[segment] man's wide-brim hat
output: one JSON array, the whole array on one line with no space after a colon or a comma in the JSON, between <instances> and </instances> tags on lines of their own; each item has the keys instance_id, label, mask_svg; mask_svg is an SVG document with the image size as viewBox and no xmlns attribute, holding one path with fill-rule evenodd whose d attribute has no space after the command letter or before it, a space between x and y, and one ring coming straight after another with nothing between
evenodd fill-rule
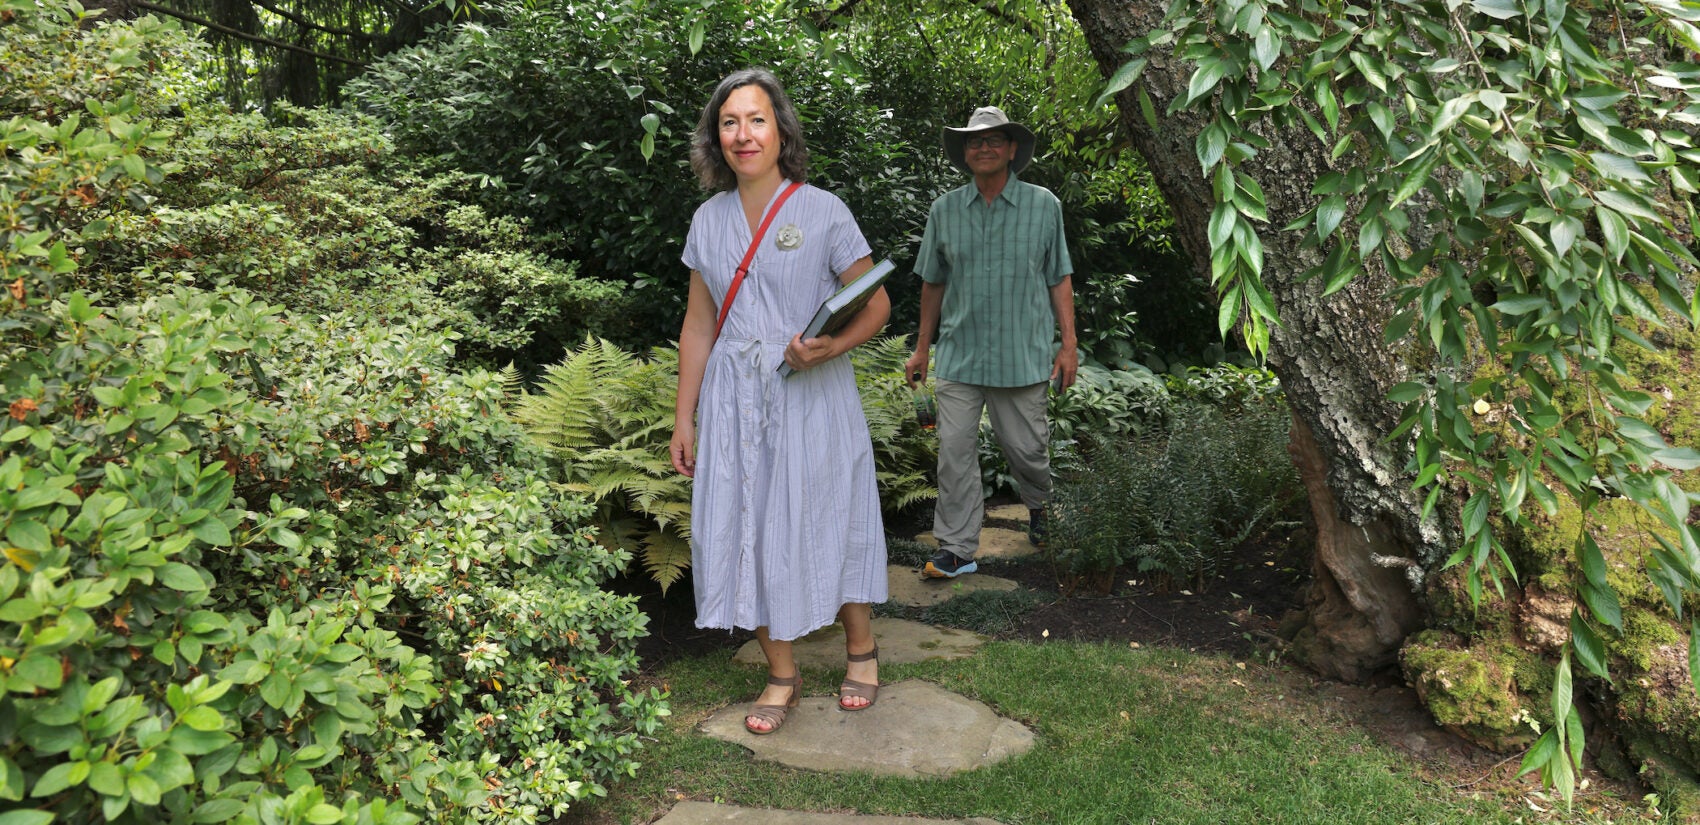
<instances>
[{"instance_id":1,"label":"man's wide-brim hat","mask_svg":"<svg viewBox=\"0 0 1700 825\"><path fill-rule=\"evenodd\" d=\"M990 131L1001 131L1016 142L1017 150L1009 168L1010 172L1018 174L1028 165L1034 154L1036 140L1033 132L1023 125L1009 120L1000 108L993 106L977 108L964 128L944 127L941 136L947 157L953 165L965 172L973 174L965 159L965 146L968 135Z\"/></svg>"}]
</instances>

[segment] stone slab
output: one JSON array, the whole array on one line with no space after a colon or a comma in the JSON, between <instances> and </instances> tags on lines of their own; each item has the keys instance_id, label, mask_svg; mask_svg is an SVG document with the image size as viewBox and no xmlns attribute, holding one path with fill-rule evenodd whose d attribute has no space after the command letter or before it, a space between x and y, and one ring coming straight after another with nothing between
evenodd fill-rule
<instances>
[{"instance_id":1,"label":"stone slab","mask_svg":"<svg viewBox=\"0 0 1700 825\"><path fill-rule=\"evenodd\" d=\"M773 734L759 736L749 733L742 724L754 702L741 703L719 710L699 726L706 735L747 747L757 758L803 769L911 777L943 777L1001 762L1030 750L1036 739L1031 731L1017 722L999 717L989 707L925 681L907 680L882 687L875 706L854 713L838 709L836 696L805 695L798 707L791 710L783 727ZM806 692L823 692L823 686L804 685Z\"/></svg>"},{"instance_id":2,"label":"stone slab","mask_svg":"<svg viewBox=\"0 0 1700 825\"><path fill-rule=\"evenodd\" d=\"M1026 557L1037 553L1040 549L1030 541L1025 531L994 527L982 528L980 535L980 543L975 556L976 560ZM931 530L916 536L916 541L934 547L938 547L938 542Z\"/></svg>"},{"instance_id":3,"label":"stone slab","mask_svg":"<svg viewBox=\"0 0 1700 825\"><path fill-rule=\"evenodd\" d=\"M995 820L984 818L961 820L945 820L907 817L869 816L850 814L797 812L777 809L759 809L704 802L687 801L679 803L655 825L1002 825Z\"/></svg>"},{"instance_id":4,"label":"stone slab","mask_svg":"<svg viewBox=\"0 0 1700 825\"><path fill-rule=\"evenodd\" d=\"M889 603L910 607L929 607L969 593L984 591L1006 592L1018 589L1019 585L1014 581L990 575L972 574L952 579L927 577L918 569L892 564L888 569Z\"/></svg>"},{"instance_id":5,"label":"stone slab","mask_svg":"<svg viewBox=\"0 0 1700 825\"><path fill-rule=\"evenodd\" d=\"M1026 526L1029 520L1029 511L1024 504L1015 503L990 507L985 510L985 518L989 520L995 520L1015 522L1024 527Z\"/></svg>"},{"instance_id":6,"label":"stone slab","mask_svg":"<svg viewBox=\"0 0 1700 825\"><path fill-rule=\"evenodd\" d=\"M985 640L984 636L960 629L938 627L902 619L878 617L871 623L880 651L881 664L903 664L938 659L958 659L972 655ZM799 664L806 668L844 668L846 655L842 625L834 623L794 642L793 653ZM742 645L734 656L734 662L765 667L766 661L757 642L753 639Z\"/></svg>"}]
</instances>

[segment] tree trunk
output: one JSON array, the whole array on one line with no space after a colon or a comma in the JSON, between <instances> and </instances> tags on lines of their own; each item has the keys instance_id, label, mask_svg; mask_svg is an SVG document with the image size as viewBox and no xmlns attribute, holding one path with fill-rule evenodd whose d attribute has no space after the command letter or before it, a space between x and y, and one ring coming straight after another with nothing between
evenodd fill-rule
<instances>
[{"instance_id":1,"label":"tree trunk","mask_svg":"<svg viewBox=\"0 0 1700 825\"><path fill-rule=\"evenodd\" d=\"M1403 639L1421 626L1420 573L1445 557L1446 538L1438 520L1422 518L1422 502L1410 488L1405 444L1384 440L1397 424L1399 410L1385 395L1407 372L1400 355L1383 343L1382 331L1391 313L1385 275L1371 272L1324 299L1320 280L1299 280L1303 272L1321 262L1315 249L1303 249L1292 233L1266 232L1264 280L1275 298L1282 324L1271 335L1270 366L1280 379L1295 416L1293 452L1309 492L1318 532L1314 581L1296 653L1318 672L1357 681L1394 662ZM1152 49L1141 81L1118 95L1122 119L1174 213L1176 237L1199 271L1209 272L1208 221L1213 204L1212 185L1196 161L1195 140L1206 121L1200 113L1164 114L1171 101L1186 93L1191 67L1162 50ZM1244 168L1264 189L1271 228L1285 225L1312 207L1311 186L1328 168L1328 148L1302 129L1259 133L1272 144ZM1108 77L1128 58L1122 46L1160 26L1168 3L1155 0L1069 0L1101 71ZM1142 87L1158 114L1156 129L1145 121L1137 94Z\"/></svg>"}]
</instances>

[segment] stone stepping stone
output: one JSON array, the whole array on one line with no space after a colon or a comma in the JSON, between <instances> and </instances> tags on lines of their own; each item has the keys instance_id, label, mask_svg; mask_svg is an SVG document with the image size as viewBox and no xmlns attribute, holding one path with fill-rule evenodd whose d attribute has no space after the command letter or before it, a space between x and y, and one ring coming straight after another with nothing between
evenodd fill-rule
<instances>
[{"instance_id":1,"label":"stone stepping stone","mask_svg":"<svg viewBox=\"0 0 1700 825\"><path fill-rule=\"evenodd\" d=\"M922 623L895 618L876 617L871 624L880 650L881 665L911 663L935 659L958 659L972 655L985 640L984 636L960 629L936 627ZM794 642L793 653L799 665L806 668L843 668L845 664L844 634L842 626L836 623L820 629ZM766 662L758 643L752 639L741 646L733 658L735 662L764 667Z\"/></svg>"},{"instance_id":2,"label":"stone stepping stone","mask_svg":"<svg viewBox=\"0 0 1700 825\"><path fill-rule=\"evenodd\" d=\"M954 579L931 578L914 568L891 564L888 568L889 603L907 607L929 607L966 594L983 591L1007 592L1019 589L1019 584L1012 580L978 573L965 575Z\"/></svg>"},{"instance_id":3,"label":"stone stepping stone","mask_svg":"<svg viewBox=\"0 0 1700 825\"><path fill-rule=\"evenodd\" d=\"M747 747L756 758L808 770L854 772L903 777L943 777L997 763L1029 751L1035 742L1034 734L1022 724L998 716L987 706L925 681L906 680L881 687L876 705L863 711L848 712L838 709L836 695L806 695L778 732L759 736L749 733L742 724L754 702L744 702L719 710L700 725L706 735ZM805 693L835 692L837 686L804 683Z\"/></svg>"},{"instance_id":4,"label":"stone stepping stone","mask_svg":"<svg viewBox=\"0 0 1700 825\"><path fill-rule=\"evenodd\" d=\"M1017 503L987 508L985 512L985 519L991 520L1015 522L1025 528L1029 520L1029 512L1025 505Z\"/></svg>"},{"instance_id":5,"label":"stone stepping stone","mask_svg":"<svg viewBox=\"0 0 1700 825\"><path fill-rule=\"evenodd\" d=\"M995 527L986 527L980 531L980 542L976 555L976 560L1018 558L1036 554L1040 550L1028 538L1025 529L1017 530ZM915 541L937 548L938 542L931 530L916 536Z\"/></svg>"},{"instance_id":6,"label":"stone stepping stone","mask_svg":"<svg viewBox=\"0 0 1700 825\"><path fill-rule=\"evenodd\" d=\"M656 825L953 825L1002 825L994 819L976 818L965 820L944 820L907 817L869 816L849 814L812 813L772 809L760 809L686 800L678 804L666 815L657 821Z\"/></svg>"}]
</instances>

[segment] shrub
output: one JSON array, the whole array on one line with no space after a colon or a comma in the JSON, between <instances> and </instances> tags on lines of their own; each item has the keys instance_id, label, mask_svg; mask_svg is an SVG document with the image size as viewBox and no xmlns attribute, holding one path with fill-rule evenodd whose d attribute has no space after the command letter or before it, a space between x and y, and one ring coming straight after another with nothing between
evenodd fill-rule
<instances>
[{"instance_id":1,"label":"shrub","mask_svg":"<svg viewBox=\"0 0 1700 825\"><path fill-rule=\"evenodd\" d=\"M0 199L32 206L0 231L0 265L21 280L0 295L0 395L9 406L0 426L0 677L0 817L9 822L297 822L536 821L634 771L637 739L666 713L661 693L627 685L643 620L632 603L595 587L625 561L594 543L586 507L548 484L542 459L502 413L503 382L489 372L456 373L443 304L414 280L360 279L409 256L399 235L365 252L390 261L343 270L272 271L260 251L244 260L244 231L313 260L315 231L363 221L358 185L314 203L313 219L232 197L189 198L209 187L146 185L193 163L202 144L169 144L134 97L105 102L96 94L80 104L100 116L84 128L50 105L9 122L0 164ZM28 45L26 66L72 64L92 45L131 44L106 58L109 71L137 76L171 69L147 62L191 47L179 32L148 20L80 32L63 6L13 3L0 25L7 51ZM189 226L208 239L218 265L183 256L148 232ZM266 159L232 150L228 167L264 166ZM136 244L94 243L108 225Z\"/></svg>"},{"instance_id":2,"label":"shrub","mask_svg":"<svg viewBox=\"0 0 1700 825\"><path fill-rule=\"evenodd\" d=\"M1162 425L1169 408L1169 395L1162 381L1142 365L1132 364L1126 369L1107 369L1092 363L1082 363L1074 386L1062 393L1052 393L1046 403L1052 478L1080 471L1100 443L1117 441ZM988 420L983 420L978 444L984 495L989 497L1000 492L1015 492L1015 483L1005 459L996 442Z\"/></svg>"}]
</instances>

